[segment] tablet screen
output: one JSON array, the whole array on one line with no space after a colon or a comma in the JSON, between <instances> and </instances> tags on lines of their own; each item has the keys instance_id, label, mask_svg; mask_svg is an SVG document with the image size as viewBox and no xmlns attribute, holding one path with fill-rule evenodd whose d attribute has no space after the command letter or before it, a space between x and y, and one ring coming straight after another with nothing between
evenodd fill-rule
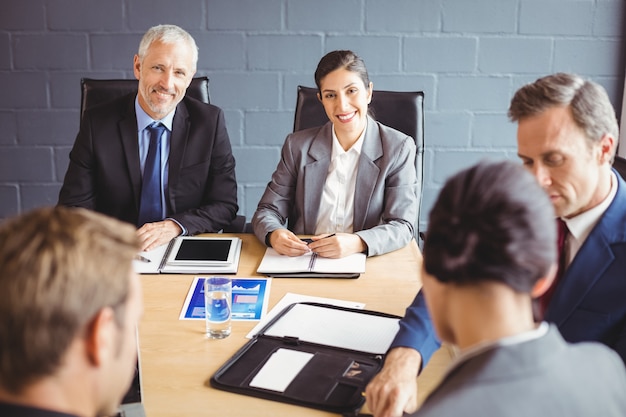
<instances>
[{"instance_id":1,"label":"tablet screen","mask_svg":"<svg viewBox=\"0 0 626 417\"><path fill-rule=\"evenodd\" d=\"M231 240L224 240L184 239L181 243L175 258L176 261L213 261L226 262L228 259L230 249L232 242Z\"/></svg>"}]
</instances>

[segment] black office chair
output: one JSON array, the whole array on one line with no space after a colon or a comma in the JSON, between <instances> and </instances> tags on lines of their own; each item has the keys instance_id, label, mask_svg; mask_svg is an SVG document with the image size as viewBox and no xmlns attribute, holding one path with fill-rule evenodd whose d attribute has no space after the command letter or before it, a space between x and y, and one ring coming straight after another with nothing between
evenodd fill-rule
<instances>
[{"instance_id":1,"label":"black office chair","mask_svg":"<svg viewBox=\"0 0 626 417\"><path fill-rule=\"evenodd\" d=\"M138 80L134 79L97 79L83 78L81 81L81 102L80 111L81 121L85 111L93 106L98 105L138 90ZM185 94L210 105L209 85L209 78L205 76L201 77L193 78ZM238 215L229 226L225 227L223 231L229 233L241 233L245 231L246 219L244 215Z\"/></svg>"},{"instance_id":2,"label":"black office chair","mask_svg":"<svg viewBox=\"0 0 626 417\"><path fill-rule=\"evenodd\" d=\"M626 158L620 157L621 156L616 155L614 159L613 167L615 168L622 177L624 179L626 179Z\"/></svg>"},{"instance_id":3,"label":"black office chair","mask_svg":"<svg viewBox=\"0 0 626 417\"><path fill-rule=\"evenodd\" d=\"M417 179L419 185L418 196L418 215L416 221L415 239L419 238L419 213L421 206L423 183L424 137L424 93L420 91L410 92L403 92L374 90L369 108L376 120L410 136L416 141L416 154L415 163ZM322 104L317 97L317 88L298 86L297 91L297 99L294 122L294 131L300 130L325 124L328 120Z\"/></svg>"}]
</instances>

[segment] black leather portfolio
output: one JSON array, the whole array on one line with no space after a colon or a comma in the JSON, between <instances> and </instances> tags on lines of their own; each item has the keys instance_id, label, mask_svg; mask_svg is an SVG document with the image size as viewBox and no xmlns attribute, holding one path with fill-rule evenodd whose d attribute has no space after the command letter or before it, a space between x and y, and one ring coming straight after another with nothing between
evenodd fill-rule
<instances>
[{"instance_id":1,"label":"black leather portfolio","mask_svg":"<svg viewBox=\"0 0 626 417\"><path fill-rule=\"evenodd\" d=\"M400 317L372 311L347 308L315 303L296 303L287 307L227 361L211 378L211 385L218 389L339 413L351 412L363 406L365 400L363 394L365 387L382 366L384 356L397 332Z\"/></svg>"}]
</instances>

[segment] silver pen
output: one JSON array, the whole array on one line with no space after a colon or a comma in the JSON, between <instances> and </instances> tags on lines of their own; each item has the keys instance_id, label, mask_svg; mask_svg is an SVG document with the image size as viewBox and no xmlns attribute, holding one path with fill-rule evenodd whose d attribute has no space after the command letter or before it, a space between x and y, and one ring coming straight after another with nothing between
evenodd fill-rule
<instances>
[{"instance_id":1,"label":"silver pen","mask_svg":"<svg viewBox=\"0 0 626 417\"><path fill-rule=\"evenodd\" d=\"M135 258L137 260L146 263L150 263L151 261L151 260L139 254L137 254Z\"/></svg>"}]
</instances>

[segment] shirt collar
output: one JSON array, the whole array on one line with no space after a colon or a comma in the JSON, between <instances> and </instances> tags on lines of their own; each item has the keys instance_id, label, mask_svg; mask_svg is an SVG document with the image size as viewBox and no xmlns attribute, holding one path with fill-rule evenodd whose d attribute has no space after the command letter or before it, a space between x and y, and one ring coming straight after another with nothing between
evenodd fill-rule
<instances>
[{"instance_id":1,"label":"shirt collar","mask_svg":"<svg viewBox=\"0 0 626 417\"><path fill-rule=\"evenodd\" d=\"M150 125L155 122L160 122L171 132L172 130L173 120L176 110L176 108L160 120L155 120L150 117L141 107L138 101L138 97L136 97L135 102L135 109L136 113L137 121L138 132L140 132Z\"/></svg>"},{"instance_id":2,"label":"shirt collar","mask_svg":"<svg viewBox=\"0 0 626 417\"><path fill-rule=\"evenodd\" d=\"M367 127L367 122L365 127L361 134L357 140L348 151L344 151L336 135L335 129L333 124L331 131L332 131L332 149L331 160L342 154L353 152L360 156L362 148L365 134Z\"/></svg>"},{"instance_id":3,"label":"shirt collar","mask_svg":"<svg viewBox=\"0 0 626 417\"><path fill-rule=\"evenodd\" d=\"M540 338L546 335L549 329L549 326L547 322L541 322L537 327L529 331L491 341L479 343L465 349L454 359L448 368L446 374L448 374L460 364L488 350L498 347L509 346L519 344Z\"/></svg>"},{"instance_id":4,"label":"shirt collar","mask_svg":"<svg viewBox=\"0 0 626 417\"><path fill-rule=\"evenodd\" d=\"M600 204L576 216L569 219L563 219L567 225L568 229L571 234L577 241L582 242L586 239L595 225L600 219L615 197L617 190L617 179L614 172L611 170L611 187L607 196Z\"/></svg>"}]
</instances>

